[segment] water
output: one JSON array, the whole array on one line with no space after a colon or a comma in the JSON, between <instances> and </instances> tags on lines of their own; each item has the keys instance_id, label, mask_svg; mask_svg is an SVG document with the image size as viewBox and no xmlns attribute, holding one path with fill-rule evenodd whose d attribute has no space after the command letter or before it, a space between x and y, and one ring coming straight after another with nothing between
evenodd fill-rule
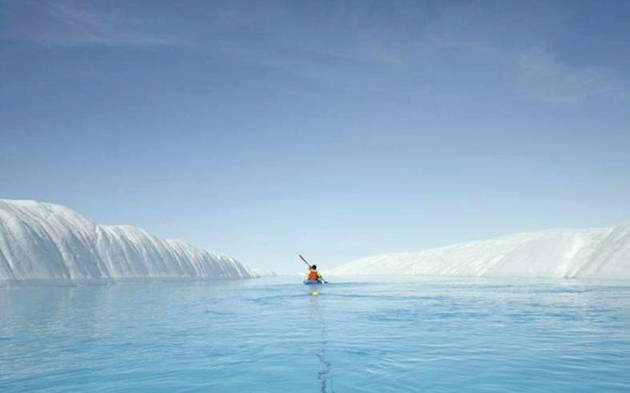
<instances>
[{"instance_id":1,"label":"water","mask_svg":"<svg viewBox=\"0 0 630 393\"><path fill-rule=\"evenodd\" d=\"M385 284L376 279L343 280L322 288L320 296L312 296L297 277L233 282L173 281L127 282L110 285L0 287L0 392L20 392L380 392L630 392L630 284L566 281L518 281L438 278L400 279Z\"/></svg>"}]
</instances>

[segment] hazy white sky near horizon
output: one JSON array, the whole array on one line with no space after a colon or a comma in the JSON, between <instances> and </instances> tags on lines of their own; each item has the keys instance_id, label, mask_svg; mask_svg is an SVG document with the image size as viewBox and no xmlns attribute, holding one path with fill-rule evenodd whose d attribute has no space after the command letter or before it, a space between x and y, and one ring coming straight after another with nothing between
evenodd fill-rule
<instances>
[{"instance_id":1,"label":"hazy white sky near horizon","mask_svg":"<svg viewBox=\"0 0 630 393\"><path fill-rule=\"evenodd\" d=\"M324 268L367 255L398 251L409 251L503 234L555 227L611 226L630 217L630 2L404 1L280 1L258 2L226 1L154 2L0 1L0 198L32 199L63 204L102 224L134 224L162 237L176 238L233 256L249 264L283 272L303 269L295 254L302 253Z\"/></svg>"}]
</instances>

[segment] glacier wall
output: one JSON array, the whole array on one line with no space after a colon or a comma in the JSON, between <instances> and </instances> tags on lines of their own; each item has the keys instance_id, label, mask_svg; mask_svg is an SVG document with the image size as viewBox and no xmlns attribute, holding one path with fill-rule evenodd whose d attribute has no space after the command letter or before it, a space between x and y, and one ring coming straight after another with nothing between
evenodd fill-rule
<instances>
[{"instance_id":1,"label":"glacier wall","mask_svg":"<svg viewBox=\"0 0 630 393\"><path fill-rule=\"evenodd\" d=\"M385 275L427 275L450 276L505 277L595 278L630 279L630 222L611 228L583 229L557 229L511 235L488 240L458 244L415 252L386 254L358 259L331 270L329 274L350 275L372 274Z\"/></svg>"},{"instance_id":2,"label":"glacier wall","mask_svg":"<svg viewBox=\"0 0 630 393\"><path fill-rule=\"evenodd\" d=\"M140 228L124 225L98 225L72 210L61 205L19 200L0 200L0 280L51 279L99 279L120 278L173 277L219 279L230 279L251 278L257 276L250 269L230 257L215 254L177 240L163 240Z\"/></svg>"}]
</instances>

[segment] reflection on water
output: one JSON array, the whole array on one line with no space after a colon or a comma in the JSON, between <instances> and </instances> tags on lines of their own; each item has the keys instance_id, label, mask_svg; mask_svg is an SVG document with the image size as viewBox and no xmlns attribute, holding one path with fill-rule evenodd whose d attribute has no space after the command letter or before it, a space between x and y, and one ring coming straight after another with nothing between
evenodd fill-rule
<instances>
[{"instance_id":1,"label":"reflection on water","mask_svg":"<svg viewBox=\"0 0 630 393\"><path fill-rule=\"evenodd\" d=\"M317 295L311 298L311 304L313 305L314 315L314 319L320 323L321 328L319 342L319 347L315 354L321 365L320 369L317 374L321 393L334 393L332 382L331 367L331 363L327 360L326 351L328 344L328 339L327 335L326 322L320 308L320 307Z\"/></svg>"},{"instance_id":2,"label":"reflection on water","mask_svg":"<svg viewBox=\"0 0 630 393\"><path fill-rule=\"evenodd\" d=\"M373 393L430 391L451 392L617 392L630 390L630 285L622 282L582 282L574 280L508 280L432 278L402 278L390 283L376 278L353 280L338 278L314 297L297 278L279 278L230 282L178 281L141 281L102 285L61 286L57 285L0 286L0 391L4 393L23 392L222 392L362 392Z\"/></svg>"}]
</instances>

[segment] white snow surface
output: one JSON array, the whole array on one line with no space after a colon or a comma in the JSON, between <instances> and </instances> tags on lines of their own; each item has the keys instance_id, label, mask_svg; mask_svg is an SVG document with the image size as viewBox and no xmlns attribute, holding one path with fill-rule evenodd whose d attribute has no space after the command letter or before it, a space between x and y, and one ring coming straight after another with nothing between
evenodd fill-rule
<instances>
[{"instance_id":1,"label":"white snow surface","mask_svg":"<svg viewBox=\"0 0 630 393\"><path fill-rule=\"evenodd\" d=\"M269 269L259 268L250 268L250 271L258 277L277 277L278 273Z\"/></svg>"},{"instance_id":2,"label":"white snow surface","mask_svg":"<svg viewBox=\"0 0 630 393\"><path fill-rule=\"evenodd\" d=\"M257 274L231 257L213 253L178 240L161 239L140 228L126 225L98 225L76 212L61 205L24 200L0 200L0 280L61 279L69 280L82 279L137 278L153 277L176 278L236 279L257 277Z\"/></svg>"},{"instance_id":3,"label":"white snow surface","mask_svg":"<svg viewBox=\"0 0 630 393\"><path fill-rule=\"evenodd\" d=\"M488 240L465 243L415 252L394 253L368 257L359 259L330 270L329 274L348 275L425 275L448 276L505 277L593 278L630 279L630 222L610 228L582 229L555 229L510 235Z\"/></svg>"}]
</instances>

